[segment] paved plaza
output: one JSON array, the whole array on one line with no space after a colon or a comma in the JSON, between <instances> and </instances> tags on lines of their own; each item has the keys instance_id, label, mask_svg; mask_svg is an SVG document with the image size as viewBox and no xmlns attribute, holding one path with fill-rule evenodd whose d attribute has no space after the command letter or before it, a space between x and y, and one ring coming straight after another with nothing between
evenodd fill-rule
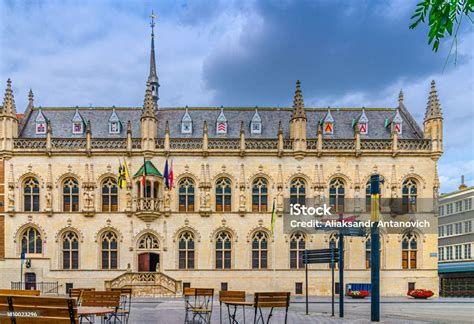
<instances>
[{"instance_id":1,"label":"paved plaza","mask_svg":"<svg viewBox=\"0 0 474 324\"><path fill-rule=\"evenodd\" d=\"M405 298L383 298L381 306L381 323L472 323L474 316L474 298L442 298L423 301L416 301ZM305 307L304 298L299 297L292 299L287 323L370 323L370 299L354 301L346 298L345 307L345 319L338 318L338 307L336 302L336 316L331 318L331 307L330 298L314 297L310 299L310 316L305 315ZM184 323L184 301L180 298L169 299L152 298L148 299L135 299L132 308L130 323L150 323L169 324ZM284 323L284 312L277 310L269 323ZM219 323L219 304L215 299L212 317L212 323ZM247 308L246 313L246 323L253 323L253 308ZM229 323L225 307L223 307L223 323ZM239 323L243 323L241 309L238 313ZM251 296L246 297L250 300Z\"/></svg>"}]
</instances>

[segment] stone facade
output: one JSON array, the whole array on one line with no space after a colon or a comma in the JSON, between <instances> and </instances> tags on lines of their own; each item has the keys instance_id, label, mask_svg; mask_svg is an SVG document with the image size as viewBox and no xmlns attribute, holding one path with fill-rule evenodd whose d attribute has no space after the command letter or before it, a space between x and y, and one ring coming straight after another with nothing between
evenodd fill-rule
<instances>
[{"instance_id":1,"label":"stone facade","mask_svg":"<svg viewBox=\"0 0 474 324\"><path fill-rule=\"evenodd\" d=\"M304 197L329 196L331 184L338 178L344 187L344 200L365 198L367 182L372 174L380 174L385 180L382 190L383 197L401 197L409 180L416 188L416 199L436 198L439 185L436 162L442 154L442 118L433 82L423 133L404 106L402 93L397 108L333 109L304 109L301 89L298 81L293 108L227 108L223 109L201 108L157 108L158 80L155 73L148 83L143 108L35 108L32 93L24 116L17 116L10 80L0 112L0 152L1 156L0 195L2 201L0 220L0 287L9 288L12 281L20 281L20 256L23 249L32 266L24 271L36 274L36 281L59 281L61 293L68 282L78 287L117 286L126 279L145 282L166 281L162 286L171 291L172 279L177 281L176 291L184 284L221 289L221 283L228 283L228 289L252 291L285 290L295 292L295 284L304 282L304 270L298 262L300 245L295 240L303 240L306 248L327 248L333 234L283 233L282 198L289 198L296 178L304 185ZM403 248L404 235L382 233L381 276L381 295L405 295L409 283L438 292L437 257L437 235L414 230L417 247L407 262ZM370 271L366 265L366 237L346 238L346 283L370 283ZM310 294L330 295L330 271L327 265L310 265ZM170 190L165 189L165 179L157 173L146 175L147 187L143 191L142 174L133 175L144 165L144 158L161 171L166 159L173 160L174 183ZM124 188L116 190L119 160L126 163L131 179ZM270 230L272 200L277 200L278 215L273 235ZM180 124L183 114L192 119L192 131ZM255 198L256 182L262 178L265 190ZM121 120L119 126L101 118L112 115ZM369 217L362 203L358 217L365 220ZM163 275L159 279L145 275L150 269ZM361 113L368 121L364 129L359 126ZM183 189L185 179L192 184L192 191ZM76 115L83 119L83 124L76 123ZM437 222L430 207L431 220ZM144 294L154 289L150 284Z\"/></svg>"}]
</instances>

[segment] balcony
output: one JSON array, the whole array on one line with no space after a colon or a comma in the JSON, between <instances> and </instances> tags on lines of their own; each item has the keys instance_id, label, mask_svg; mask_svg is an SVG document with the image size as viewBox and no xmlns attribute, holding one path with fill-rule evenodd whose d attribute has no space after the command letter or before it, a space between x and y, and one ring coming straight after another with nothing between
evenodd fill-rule
<instances>
[{"instance_id":1,"label":"balcony","mask_svg":"<svg viewBox=\"0 0 474 324\"><path fill-rule=\"evenodd\" d=\"M163 214L162 209L162 199L156 198L151 198L148 197L144 198L135 198L134 203L134 215L146 222L151 222L159 217Z\"/></svg>"}]
</instances>

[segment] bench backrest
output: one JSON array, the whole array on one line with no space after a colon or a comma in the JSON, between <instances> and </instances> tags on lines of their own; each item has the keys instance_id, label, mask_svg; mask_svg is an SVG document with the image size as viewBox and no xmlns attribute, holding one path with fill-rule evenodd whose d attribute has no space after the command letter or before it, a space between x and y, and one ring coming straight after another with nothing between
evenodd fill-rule
<instances>
[{"instance_id":1,"label":"bench backrest","mask_svg":"<svg viewBox=\"0 0 474 324\"><path fill-rule=\"evenodd\" d=\"M188 287L184 288L184 290L183 295L186 296L194 296L195 294L195 288L191 288Z\"/></svg>"},{"instance_id":2,"label":"bench backrest","mask_svg":"<svg viewBox=\"0 0 474 324\"><path fill-rule=\"evenodd\" d=\"M81 297L81 306L104 307L109 307L118 308L120 304L120 300L121 292L119 291L83 291Z\"/></svg>"},{"instance_id":3,"label":"bench backrest","mask_svg":"<svg viewBox=\"0 0 474 324\"><path fill-rule=\"evenodd\" d=\"M195 296L207 296L205 297L213 296L214 294L214 289L210 288L195 288Z\"/></svg>"},{"instance_id":4,"label":"bench backrest","mask_svg":"<svg viewBox=\"0 0 474 324\"><path fill-rule=\"evenodd\" d=\"M95 291L95 288L70 288L69 291L69 297L75 298L79 298L83 290L84 291Z\"/></svg>"},{"instance_id":5,"label":"bench backrest","mask_svg":"<svg viewBox=\"0 0 474 324\"><path fill-rule=\"evenodd\" d=\"M0 323L6 323L12 320L12 317L5 321L5 317L6 312L21 313L24 315L30 313L33 315L27 317L19 316L14 317L16 323L56 323L60 324L73 323L78 323L78 317L76 300L72 298L50 297L22 296L12 296L0 295Z\"/></svg>"},{"instance_id":6,"label":"bench backrest","mask_svg":"<svg viewBox=\"0 0 474 324\"><path fill-rule=\"evenodd\" d=\"M245 301L246 296L245 291L219 291L219 300L220 302Z\"/></svg>"},{"instance_id":7,"label":"bench backrest","mask_svg":"<svg viewBox=\"0 0 474 324\"><path fill-rule=\"evenodd\" d=\"M290 301L290 292L257 292L254 296L255 307L284 307L288 308Z\"/></svg>"},{"instance_id":8,"label":"bench backrest","mask_svg":"<svg viewBox=\"0 0 474 324\"><path fill-rule=\"evenodd\" d=\"M12 295L19 296L40 296L40 291L38 290L16 290L4 289L0 289L0 295L7 295L14 296Z\"/></svg>"}]
</instances>

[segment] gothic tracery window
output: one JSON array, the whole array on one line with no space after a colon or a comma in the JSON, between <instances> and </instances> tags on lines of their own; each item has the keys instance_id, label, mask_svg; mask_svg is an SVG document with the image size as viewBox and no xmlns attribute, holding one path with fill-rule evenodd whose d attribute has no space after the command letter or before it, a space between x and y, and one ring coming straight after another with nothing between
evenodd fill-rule
<instances>
[{"instance_id":1,"label":"gothic tracery window","mask_svg":"<svg viewBox=\"0 0 474 324\"><path fill-rule=\"evenodd\" d=\"M112 231L106 231L101 237L101 251L102 269L117 269L118 265L118 244L117 235Z\"/></svg>"},{"instance_id":2,"label":"gothic tracery window","mask_svg":"<svg viewBox=\"0 0 474 324\"><path fill-rule=\"evenodd\" d=\"M41 254L42 252L42 239L40 234L38 230L33 227L27 227L29 228L25 229L21 236L21 252L24 253Z\"/></svg>"},{"instance_id":3,"label":"gothic tracery window","mask_svg":"<svg viewBox=\"0 0 474 324\"><path fill-rule=\"evenodd\" d=\"M143 250L159 249L159 243L158 238L154 235L150 233L147 233L141 237L138 243L138 249Z\"/></svg>"},{"instance_id":4,"label":"gothic tracery window","mask_svg":"<svg viewBox=\"0 0 474 324\"><path fill-rule=\"evenodd\" d=\"M303 253L306 247L306 237L303 233L299 232L296 232L291 235L290 240L290 268L293 269L298 269L303 268Z\"/></svg>"},{"instance_id":5,"label":"gothic tracery window","mask_svg":"<svg viewBox=\"0 0 474 324\"><path fill-rule=\"evenodd\" d=\"M417 251L418 249L417 238L415 234L411 232L403 234L402 241L402 269L417 269Z\"/></svg>"},{"instance_id":6,"label":"gothic tracery window","mask_svg":"<svg viewBox=\"0 0 474 324\"><path fill-rule=\"evenodd\" d=\"M39 211L40 207L40 190L38 181L34 178L27 178L24 182L23 186L24 212L34 212Z\"/></svg>"},{"instance_id":7,"label":"gothic tracery window","mask_svg":"<svg viewBox=\"0 0 474 324\"><path fill-rule=\"evenodd\" d=\"M408 212L416 212L417 206L417 197L418 193L417 184L416 180L412 178L408 178L403 182L402 193L402 203L405 211Z\"/></svg>"},{"instance_id":8,"label":"gothic tracery window","mask_svg":"<svg viewBox=\"0 0 474 324\"><path fill-rule=\"evenodd\" d=\"M66 270L71 270L79 268L79 241L78 237L76 233L72 231L67 231L69 232L64 233L62 237L62 258L63 264L62 268Z\"/></svg>"},{"instance_id":9,"label":"gothic tracery window","mask_svg":"<svg viewBox=\"0 0 474 324\"><path fill-rule=\"evenodd\" d=\"M252 212L266 212L268 209L268 181L264 178L258 178L254 180L252 187Z\"/></svg>"},{"instance_id":10,"label":"gothic tracery window","mask_svg":"<svg viewBox=\"0 0 474 324\"><path fill-rule=\"evenodd\" d=\"M188 231L180 233L178 242L179 258L179 269L194 269L195 257L195 239L193 233Z\"/></svg>"},{"instance_id":11,"label":"gothic tracery window","mask_svg":"<svg viewBox=\"0 0 474 324\"><path fill-rule=\"evenodd\" d=\"M336 213L337 212L343 212L344 210L345 189L345 185L343 180L340 178L335 178L330 182L329 189L330 205Z\"/></svg>"},{"instance_id":12,"label":"gothic tracery window","mask_svg":"<svg viewBox=\"0 0 474 324\"><path fill-rule=\"evenodd\" d=\"M67 178L63 183L63 212L75 212L79 210L79 185L77 180L73 178Z\"/></svg>"},{"instance_id":13,"label":"gothic tracery window","mask_svg":"<svg viewBox=\"0 0 474 324\"><path fill-rule=\"evenodd\" d=\"M215 243L216 255L216 269L231 269L232 247L232 237L230 233L226 231L222 231L217 234Z\"/></svg>"},{"instance_id":14,"label":"gothic tracery window","mask_svg":"<svg viewBox=\"0 0 474 324\"><path fill-rule=\"evenodd\" d=\"M252 269L267 269L268 265L268 234L262 231L257 231L252 237Z\"/></svg>"},{"instance_id":15,"label":"gothic tracery window","mask_svg":"<svg viewBox=\"0 0 474 324\"><path fill-rule=\"evenodd\" d=\"M112 178L108 178L103 181L102 186L102 212L116 212L118 209L118 185L116 180Z\"/></svg>"},{"instance_id":16,"label":"gothic tracery window","mask_svg":"<svg viewBox=\"0 0 474 324\"><path fill-rule=\"evenodd\" d=\"M232 194L231 183L230 179L226 178L221 178L216 181L216 211L220 212L225 211L231 211L231 200Z\"/></svg>"},{"instance_id":17,"label":"gothic tracery window","mask_svg":"<svg viewBox=\"0 0 474 324\"><path fill-rule=\"evenodd\" d=\"M300 178L296 178L291 181L290 190L290 203L293 204L299 204L304 205L305 203L306 191L306 182L304 179Z\"/></svg>"},{"instance_id":18,"label":"gothic tracery window","mask_svg":"<svg viewBox=\"0 0 474 324\"><path fill-rule=\"evenodd\" d=\"M195 187L194 182L192 179L188 178L183 178L179 183L179 211L182 212L193 212L195 207Z\"/></svg>"}]
</instances>

